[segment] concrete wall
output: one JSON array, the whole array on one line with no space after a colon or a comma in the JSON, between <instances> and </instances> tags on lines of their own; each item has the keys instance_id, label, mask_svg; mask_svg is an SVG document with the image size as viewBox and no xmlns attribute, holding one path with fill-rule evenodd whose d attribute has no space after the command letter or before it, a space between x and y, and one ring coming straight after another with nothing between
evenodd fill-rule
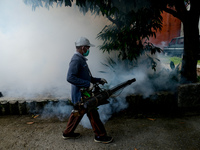
<instances>
[{"instance_id":1,"label":"concrete wall","mask_svg":"<svg viewBox=\"0 0 200 150\"><path fill-rule=\"evenodd\" d=\"M126 97L126 99L129 104L128 110L131 110L132 113L154 112L157 113L163 112L168 114L172 114L180 110L179 108L199 108L200 106L200 93L199 95L200 87L200 83L195 83L197 84L190 84L180 85L178 88L177 93L174 93L165 91L157 92L153 94L146 98L139 94L134 94ZM69 100L65 99L50 99L52 98L30 100L18 99L7 99L3 97L1 98L0 99L0 115L13 115L34 114L39 114L43 112L43 108L48 104L50 103L52 104L48 106L54 106L58 104L61 106L65 106L67 105L72 107ZM70 107L66 107L64 113L65 113Z\"/></svg>"},{"instance_id":2,"label":"concrete wall","mask_svg":"<svg viewBox=\"0 0 200 150\"><path fill-rule=\"evenodd\" d=\"M199 95L200 87L200 83L192 83L194 84L190 84L180 85L178 89L178 106L181 107L199 107L200 105L200 93Z\"/></svg>"}]
</instances>

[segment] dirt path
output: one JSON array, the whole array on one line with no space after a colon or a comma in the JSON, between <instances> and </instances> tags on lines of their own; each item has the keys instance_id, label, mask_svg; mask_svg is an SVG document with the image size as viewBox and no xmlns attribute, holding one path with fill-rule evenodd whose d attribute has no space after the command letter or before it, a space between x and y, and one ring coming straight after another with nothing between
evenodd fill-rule
<instances>
[{"instance_id":1,"label":"dirt path","mask_svg":"<svg viewBox=\"0 0 200 150\"><path fill-rule=\"evenodd\" d=\"M105 125L109 135L112 135L114 138L114 142L110 144L105 144L95 143L93 140L94 136L92 130L84 128L79 125L76 131L81 133L82 137L78 139L63 140L61 136L62 132L66 125L66 120L62 122L56 119L41 119L40 117L34 118L30 116L0 116L0 150L27 150L31 149L40 150L92 150L100 149L111 150L180 150L178 149L187 150L196 150L200 149L200 116L185 117L175 118L140 118L136 119L133 117L122 116L114 117L108 121ZM35 122L32 124L27 124L27 122Z\"/></svg>"}]
</instances>

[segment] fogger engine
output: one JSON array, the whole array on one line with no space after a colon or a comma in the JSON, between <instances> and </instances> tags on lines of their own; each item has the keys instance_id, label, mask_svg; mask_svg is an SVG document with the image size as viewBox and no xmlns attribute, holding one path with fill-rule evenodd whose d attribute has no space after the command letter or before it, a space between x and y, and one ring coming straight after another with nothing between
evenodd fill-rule
<instances>
[{"instance_id":1,"label":"fogger engine","mask_svg":"<svg viewBox=\"0 0 200 150\"><path fill-rule=\"evenodd\" d=\"M103 105L109 103L109 101L107 100L112 94L125 87L131 84L137 80L134 78L132 79L127 81L120 84L116 86L111 89L105 90L100 88L98 84L96 84L94 85L94 89L92 91L88 91L84 89L81 90L82 96L82 101L74 105L74 109L76 110L87 109L89 111L94 108L99 107L97 106Z\"/></svg>"}]
</instances>

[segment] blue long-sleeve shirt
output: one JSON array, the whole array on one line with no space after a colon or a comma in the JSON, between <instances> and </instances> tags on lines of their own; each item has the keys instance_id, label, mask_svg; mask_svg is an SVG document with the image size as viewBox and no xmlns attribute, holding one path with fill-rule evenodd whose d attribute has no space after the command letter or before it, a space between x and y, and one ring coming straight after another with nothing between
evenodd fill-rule
<instances>
[{"instance_id":1,"label":"blue long-sleeve shirt","mask_svg":"<svg viewBox=\"0 0 200 150\"><path fill-rule=\"evenodd\" d=\"M88 88L90 86L90 82L93 83L99 82L100 80L100 78L96 78L92 77L92 76L89 70L87 63L86 64L87 59L81 54L77 52L76 52L71 59L71 62L70 62L68 71L67 76L67 80L70 84L71 82L71 95L72 103L74 103L74 104L80 101L81 99L81 95L80 88L84 87Z\"/></svg>"}]
</instances>

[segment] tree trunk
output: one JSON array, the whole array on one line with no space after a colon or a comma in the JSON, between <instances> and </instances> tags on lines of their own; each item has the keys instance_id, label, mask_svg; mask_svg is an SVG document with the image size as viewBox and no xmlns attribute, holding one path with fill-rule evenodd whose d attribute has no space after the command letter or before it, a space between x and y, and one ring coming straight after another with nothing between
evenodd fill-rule
<instances>
[{"instance_id":1,"label":"tree trunk","mask_svg":"<svg viewBox=\"0 0 200 150\"><path fill-rule=\"evenodd\" d=\"M181 76L181 82L182 84L187 83L193 83L197 82L197 73L196 69L197 65L197 61L199 50L199 27L198 29L199 15L197 14L193 14L192 12L188 12L183 21L184 37L184 52L182 61Z\"/></svg>"}]
</instances>

